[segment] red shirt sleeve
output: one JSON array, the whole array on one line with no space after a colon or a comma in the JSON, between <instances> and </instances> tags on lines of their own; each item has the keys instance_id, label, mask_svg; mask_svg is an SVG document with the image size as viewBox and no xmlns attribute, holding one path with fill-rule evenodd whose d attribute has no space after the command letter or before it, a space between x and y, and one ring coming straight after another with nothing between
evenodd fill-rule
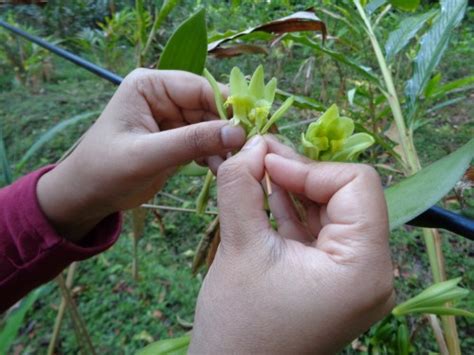
<instances>
[{"instance_id":1,"label":"red shirt sleeve","mask_svg":"<svg viewBox=\"0 0 474 355\"><path fill-rule=\"evenodd\" d=\"M117 213L109 216L102 221L78 244L70 242L58 235L47 219L40 208L36 193L36 186L40 177L55 166L48 166L23 177L13 184L0 190L0 314L36 287L51 280L72 262L85 259L95 255L107 249L115 243L121 231L121 214Z\"/></svg>"}]
</instances>

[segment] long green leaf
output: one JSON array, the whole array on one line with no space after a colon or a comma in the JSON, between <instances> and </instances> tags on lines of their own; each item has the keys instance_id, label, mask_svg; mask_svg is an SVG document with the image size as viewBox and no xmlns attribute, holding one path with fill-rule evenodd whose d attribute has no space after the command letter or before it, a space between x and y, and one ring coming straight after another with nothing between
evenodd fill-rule
<instances>
[{"instance_id":1,"label":"long green leaf","mask_svg":"<svg viewBox=\"0 0 474 355\"><path fill-rule=\"evenodd\" d=\"M394 58L396 54L402 50L415 36L428 20L432 18L438 11L430 11L423 14L417 16L409 17L400 22L399 27L394 31L390 33L387 41L385 45L386 58L387 62L391 62Z\"/></svg>"},{"instance_id":2,"label":"long green leaf","mask_svg":"<svg viewBox=\"0 0 474 355\"><path fill-rule=\"evenodd\" d=\"M32 307L34 303L41 293L45 287L40 287L32 292L22 300L20 306L11 313L8 317L2 329L0 329L0 354L7 354L8 350L15 339L21 326L22 326L24 318L28 310Z\"/></svg>"},{"instance_id":3,"label":"long green leaf","mask_svg":"<svg viewBox=\"0 0 474 355\"><path fill-rule=\"evenodd\" d=\"M190 337L191 336L187 335L182 337L162 340L153 343L147 346L138 352L137 355L184 355L186 354L190 343Z\"/></svg>"},{"instance_id":4,"label":"long green leaf","mask_svg":"<svg viewBox=\"0 0 474 355\"><path fill-rule=\"evenodd\" d=\"M407 97L411 115L415 110L417 101L423 92L434 70L438 64L447 47L454 28L458 26L464 16L467 5L467 0L441 0L441 13L429 31L421 38L421 46L414 61L414 65L413 76L407 83L405 91Z\"/></svg>"},{"instance_id":5,"label":"long green leaf","mask_svg":"<svg viewBox=\"0 0 474 355\"><path fill-rule=\"evenodd\" d=\"M457 91L463 88L468 87L474 83L474 75L466 77L460 79L449 82L445 84L436 86L429 92L429 97L435 99L448 94L456 90Z\"/></svg>"},{"instance_id":6,"label":"long green leaf","mask_svg":"<svg viewBox=\"0 0 474 355\"><path fill-rule=\"evenodd\" d=\"M93 116L97 116L101 111L91 111L71 117L71 118L64 120L60 122L51 128L39 137L33 145L29 148L20 161L16 166L17 170L22 169L29 159L36 153L46 144L51 141L54 137L70 126L89 118Z\"/></svg>"},{"instance_id":7,"label":"long green leaf","mask_svg":"<svg viewBox=\"0 0 474 355\"><path fill-rule=\"evenodd\" d=\"M3 133L2 127L0 125L0 164L2 168L4 184L8 185L13 181L12 177L11 170L4 142ZM0 183L0 187L2 186Z\"/></svg>"},{"instance_id":8,"label":"long green leaf","mask_svg":"<svg viewBox=\"0 0 474 355\"><path fill-rule=\"evenodd\" d=\"M204 69L207 56L207 34L205 16L205 10L201 9L182 23L176 30L168 41L159 60L158 69L182 70L191 72L196 74L201 75Z\"/></svg>"},{"instance_id":9,"label":"long green leaf","mask_svg":"<svg viewBox=\"0 0 474 355\"><path fill-rule=\"evenodd\" d=\"M380 81L376 75L372 73L370 69L359 64L350 59L347 55L330 49L322 46L309 38L307 36L291 34L286 36L296 42L324 53L330 56L335 60L344 64L348 66L360 74L365 78L379 87L381 87Z\"/></svg>"},{"instance_id":10,"label":"long green leaf","mask_svg":"<svg viewBox=\"0 0 474 355\"><path fill-rule=\"evenodd\" d=\"M436 203L458 182L465 172L474 156L474 139L471 139L468 143L453 153L441 159L397 184L390 187L385 190L385 195L387 202L389 214L390 228L393 229L402 225L420 214Z\"/></svg>"},{"instance_id":11,"label":"long green leaf","mask_svg":"<svg viewBox=\"0 0 474 355\"><path fill-rule=\"evenodd\" d=\"M445 315L460 316L472 318L474 317L474 313L471 312L467 310L451 307L447 307L442 306L438 307L427 307L423 308L423 307L411 309L409 313L406 314L426 314Z\"/></svg>"}]
</instances>

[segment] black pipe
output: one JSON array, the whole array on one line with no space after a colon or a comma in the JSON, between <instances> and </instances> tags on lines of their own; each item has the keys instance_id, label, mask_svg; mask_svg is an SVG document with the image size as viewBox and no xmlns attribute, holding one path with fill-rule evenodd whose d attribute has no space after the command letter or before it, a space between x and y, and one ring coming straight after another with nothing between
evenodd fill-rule
<instances>
[{"instance_id":1,"label":"black pipe","mask_svg":"<svg viewBox=\"0 0 474 355\"><path fill-rule=\"evenodd\" d=\"M44 48L62 57L83 68L116 85L118 85L122 82L123 78L114 73L92 63L68 51L47 42L42 39L30 34L11 25L1 20L0 21L0 25L6 29L30 41L35 43Z\"/></svg>"},{"instance_id":2,"label":"black pipe","mask_svg":"<svg viewBox=\"0 0 474 355\"><path fill-rule=\"evenodd\" d=\"M433 206L406 224L416 226L430 228L438 228L445 229L474 241L474 221L466 217L449 211L437 206ZM29 40L62 57L112 83L119 86L123 78L112 72L96 65L68 51L47 42L37 37L19 29L1 20L0 25L16 34Z\"/></svg>"},{"instance_id":3,"label":"black pipe","mask_svg":"<svg viewBox=\"0 0 474 355\"><path fill-rule=\"evenodd\" d=\"M466 217L437 206L433 206L407 223L408 225L430 228L440 228L445 229L471 240L474 240L474 221Z\"/></svg>"}]
</instances>

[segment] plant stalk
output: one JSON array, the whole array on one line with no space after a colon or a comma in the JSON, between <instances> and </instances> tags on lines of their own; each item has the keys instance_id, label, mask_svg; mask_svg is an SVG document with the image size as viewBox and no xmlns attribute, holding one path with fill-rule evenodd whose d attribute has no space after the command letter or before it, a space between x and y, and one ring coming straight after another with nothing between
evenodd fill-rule
<instances>
[{"instance_id":1,"label":"plant stalk","mask_svg":"<svg viewBox=\"0 0 474 355\"><path fill-rule=\"evenodd\" d=\"M59 339L59 335L64 315L66 308L66 301L65 297L61 297L61 301L55 321L53 332L48 348L47 355L53 355ZM73 262L68 269L66 280L66 288L71 289L73 281L74 274L77 266L77 262Z\"/></svg>"},{"instance_id":2,"label":"plant stalk","mask_svg":"<svg viewBox=\"0 0 474 355\"><path fill-rule=\"evenodd\" d=\"M366 26L366 29L377 59L386 87L385 95L389 103L399 134L400 143L403 149L403 154L402 159L406 165L403 168L407 176L412 175L421 170L421 166L414 143L412 129L408 130L406 126L397 92L394 84L392 74L388 66L372 27L370 21L361 5L359 0L354 0L357 9ZM444 257L442 251L442 246L439 234L436 230L428 229L423 229L423 233L432 272L434 281L437 282L446 281L446 276L444 266ZM442 323L448 349L450 354L460 354L460 345L454 317L442 317ZM439 344L441 349L443 344Z\"/></svg>"},{"instance_id":3,"label":"plant stalk","mask_svg":"<svg viewBox=\"0 0 474 355\"><path fill-rule=\"evenodd\" d=\"M66 285L66 282L62 274L59 274L56 279L60 289L62 296L65 298L67 306L74 324L79 331L79 335L78 344L80 347L84 347L86 353L96 355L91 339L84 321L80 315L75 302L72 296L70 291Z\"/></svg>"}]
</instances>

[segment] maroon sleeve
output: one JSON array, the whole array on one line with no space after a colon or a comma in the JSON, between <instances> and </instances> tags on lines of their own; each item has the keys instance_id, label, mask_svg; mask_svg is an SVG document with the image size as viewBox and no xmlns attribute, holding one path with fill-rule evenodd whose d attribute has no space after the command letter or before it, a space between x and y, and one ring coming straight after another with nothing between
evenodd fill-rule
<instances>
[{"instance_id":1,"label":"maroon sleeve","mask_svg":"<svg viewBox=\"0 0 474 355\"><path fill-rule=\"evenodd\" d=\"M57 234L43 213L39 205L36 193L36 185L41 176L55 166L48 166L25 176L13 184L0 190L0 314L36 287L52 279L73 261L82 260L98 254L113 245L120 233L121 227L121 214L117 213L109 216L99 223L78 245L66 240Z\"/></svg>"}]
</instances>

